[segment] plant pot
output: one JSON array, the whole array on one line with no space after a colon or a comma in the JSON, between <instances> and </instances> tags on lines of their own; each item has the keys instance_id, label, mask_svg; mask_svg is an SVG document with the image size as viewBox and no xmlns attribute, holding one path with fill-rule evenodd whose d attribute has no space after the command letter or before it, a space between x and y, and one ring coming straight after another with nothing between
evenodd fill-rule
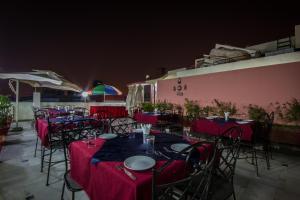
<instances>
[{"instance_id":1,"label":"plant pot","mask_svg":"<svg viewBox=\"0 0 300 200\"><path fill-rule=\"evenodd\" d=\"M0 152L2 148L2 147L4 144L6 135L7 135L9 128L10 127L6 127L4 128L0 128Z\"/></svg>"},{"instance_id":2,"label":"plant pot","mask_svg":"<svg viewBox=\"0 0 300 200\"><path fill-rule=\"evenodd\" d=\"M284 126L282 127L274 127L271 134L271 141L275 143L288 144L300 146L300 128L295 127L291 128L291 127Z\"/></svg>"}]
</instances>

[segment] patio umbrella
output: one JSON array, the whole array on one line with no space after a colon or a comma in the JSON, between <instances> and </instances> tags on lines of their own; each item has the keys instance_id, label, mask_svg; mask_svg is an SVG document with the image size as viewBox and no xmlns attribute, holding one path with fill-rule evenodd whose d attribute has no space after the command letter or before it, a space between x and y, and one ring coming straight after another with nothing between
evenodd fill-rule
<instances>
[{"instance_id":1,"label":"patio umbrella","mask_svg":"<svg viewBox=\"0 0 300 200\"><path fill-rule=\"evenodd\" d=\"M98 85L93 88L91 92L92 95L104 95L104 102L105 100L105 96L108 95L122 95L122 92L120 90L113 86L104 84L100 84L102 85Z\"/></svg>"},{"instance_id":2,"label":"patio umbrella","mask_svg":"<svg viewBox=\"0 0 300 200\"><path fill-rule=\"evenodd\" d=\"M31 72L27 72L5 73L0 73L0 79L8 79L9 81L9 86L16 96L15 115L16 127L18 127L18 110L19 104L18 106L19 100L19 82L25 83L30 85L35 88L38 87L43 87L61 90L67 90L77 92L83 91L80 87L73 83L65 79L61 76L54 72L46 70L34 70ZM15 87L13 84L15 81Z\"/></svg>"}]
</instances>

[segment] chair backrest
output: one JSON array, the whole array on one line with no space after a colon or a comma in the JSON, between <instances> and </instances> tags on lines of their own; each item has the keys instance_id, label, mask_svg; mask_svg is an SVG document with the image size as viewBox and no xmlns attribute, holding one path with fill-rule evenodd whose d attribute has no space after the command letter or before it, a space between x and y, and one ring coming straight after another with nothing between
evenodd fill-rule
<instances>
[{"instance_id":1,"label":"chair backrest","mask_svg":"<svg viewBox=\"0 0 300 200\"><path fill-rule=\"evenodd\" d=\"M219 160L217 168L217 173L230 181L232 181L233 176L234 176L237 158L239 157L240 145L240 140L242 136L242 129L238 126L234 126L224 131L222 135L219 138L219 140L217 144L217 156Z\"/></svg>"},{"instance_id":2,"label":"chair backrest","mask_svg":"<svg viewBox=\"0 0 300 200\"><path fill-rule=\"evenodd\" d=\"M98 130L91 128L76 128L72 129L64 129L62 132L62 140L64 153L65 161L66 171L68 171L68 163L70 155L69 150L69 146L72 142L76 141L85 140L88 138L88 135L93 135L95 138L97 131Z\"/></svg>"},{"instance_id":3,"label":"chair backrest","mask_svg":"<svg viewBox=\"0 0 300 200\"><path fill-rule=\"evenodd\" d=\"M270 135L272 131L273 124L274 118L274 112L271 112L269 115L268 112L265 116L263 124L262 129L263 138L268 141L270 140Z\"/></svg>"},{"instance_id":4,"label":"chair backrest","mask_svg":"<svg viewBox=\"0 0 300 200\"><path fill-rule=\"evenodd\" d=\"M84 116L87 112L88 114L88 109L84 107L74 107L73 110L75 115Z\"/></svg>"},{"instance_id":5,"label":"chair backrest","mask_svg":"<svg viewBox=\"0 0 300 200\"><path fill-rule=\"evenodd\" d=\"M46 109L38 109L34 111L34 116L35 120L36 120L40 118L46 119L46 118L48 115L48 113Z\"/></svg>"},{"instance_id":6,"label":"chair backrest","mask_svg":"<svg viewBox=\"0 0 300 200\"><path fill-rule=\"evenodd\" d=\"M47 119L48 115L48 114L47 110L43 109L38 109L34 111L34 122L35 130L38 131L37 129L38 127L37 128L37 123L38 119Z\"/></svg>"},{"instance_id":7,"label":"chair backrest","mask_svg":"<svg viewBox=\"0 0 300 200\"><path fill-rule=\"evenodd\" d=\"M112 116L110 112L101 110L99 112L98 110L96 114L95 112L93 116L96 120L95 125L98 129L100 134L105 133L107 133L111 131L111 126Z\"/></svg>"},{"instance_id":8,"label":"chair backrest","mask_svg":"<svg viewBox=\"0 0 300 200\"><path fill-rule=\"evenodd\" d=\"M128 134L132 132L132 129L136 128L136 122L133 118L129 117L124 117L126 118L116 118L112 120L110 125L111 129L112 132L122 136L128 136Z\"/></svg>"},{"instance_id":9,"label":"chair backrest","mask_svg":"<svg viewBox=\"0 0 300 200\"><path fill-rule=\"evenodd\" d=\"M164 173L169 171L168 168L175 160L167 160L160 168L156 169L153 168L152 193L152 200L173 199L185 199L188 195L190 200L202 199L206 199L208 195L210 182L214 165L216 152L214 146L210 148L202 144L208 144L200 142L192 145L186 148L179 153L182 154L186 154L186 165L189 166L189 171L182 172L185 178L180 178L170 183L160 184L158 178ZM198 164L196 164L190 160L194 151L197 151L198 147L205 148L204 153L210 154L205 161L198 160ZM177 173L173 175L179 175L177 171ZM215 144L210 143L211 146Z\"/></svg>"}]
</instances>

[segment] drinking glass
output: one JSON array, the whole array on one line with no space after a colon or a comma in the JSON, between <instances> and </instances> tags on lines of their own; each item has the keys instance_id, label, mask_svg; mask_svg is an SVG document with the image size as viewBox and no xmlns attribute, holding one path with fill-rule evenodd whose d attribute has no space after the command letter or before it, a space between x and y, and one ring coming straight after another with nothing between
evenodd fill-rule
<instances>
[{"instance_id":1,"label":"drinking glass","mask_svg":"<svg viewBox=\"0 0 300 200\"><path fill-rule=\"evenodd\" d=\"M128 133L129 137L129 139L134 139L135 137L135 132L133 131L133 127L130 126L129 129Z\"/></svg>"},{"instance_id":2,"label":"drinking glass","mask_svg":"<svg viewBox=\"0 0 300 200\"><path fill-rule=\"evenodd\" d=\"M153 154L155 149L154 148L155 140L155 136L153 135L149 135L147 136L146 137L147 151L146 153L149 154Z\"/></svg>"},{"instance_id":3,"label":"drinking glass","mask_svg":"<svg viewBox=\"0 0 300 200\"><path fill-rule=\"evenodd\" d=\"M170 133L170 129L168 128L166 128L165 131L166 133Z\"/></svg>"},{"instance_id":4,"label":"drinking glass","mask_svg":"<svg viewBox=\"0 0 300 200\"><path fill-rule=\"evenodd\" d=\"M183 136L187 139L189 139L191 136L190 132L191 128L189 127L183 127Z\"/></svg>"}]
</instances>

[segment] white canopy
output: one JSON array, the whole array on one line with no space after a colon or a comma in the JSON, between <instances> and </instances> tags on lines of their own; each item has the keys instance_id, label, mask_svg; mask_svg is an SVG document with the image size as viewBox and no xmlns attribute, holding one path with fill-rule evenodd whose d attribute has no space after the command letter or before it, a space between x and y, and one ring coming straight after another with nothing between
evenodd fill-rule
<instances>
[{"instance_id":1,"label":"white canopy","mask_svg":"<svg viewBox=\"0 0 300 200\"><path fill-rule=\"evenodd\" d=\"M61 90L67 90L77 92L81 92L82 90L80 87L75 84L68 81L61 76L55 73L55 72L44 70L35 70L31 72L7 73L0 73L0 78L3 79L17 80L23 83L29 84L33 87L43 87L56 89Z\"/></svg>"},{"instance_id":2,"label":"white canopy","mask_svg":"<svg viewBox=\"0 0 300 200\"><path fill-rule=\"evenodd\" d=\"M82 90L80 87L73 83L69 81L68 81L61 76L54 72L46 70L33 70L32 72L28 72L8 73L0 73L0 79L9 79L9 85L12 91L15 93L16 97L16 109L15 118L17 126L18 126L18 110L19 88L19 82L25 83L30 85L33 87L43 87L61 90L65 90L77 92L81 92ZM12 82L16 82L16 85L14 89Z\"/></svg>"}]
</instances>

